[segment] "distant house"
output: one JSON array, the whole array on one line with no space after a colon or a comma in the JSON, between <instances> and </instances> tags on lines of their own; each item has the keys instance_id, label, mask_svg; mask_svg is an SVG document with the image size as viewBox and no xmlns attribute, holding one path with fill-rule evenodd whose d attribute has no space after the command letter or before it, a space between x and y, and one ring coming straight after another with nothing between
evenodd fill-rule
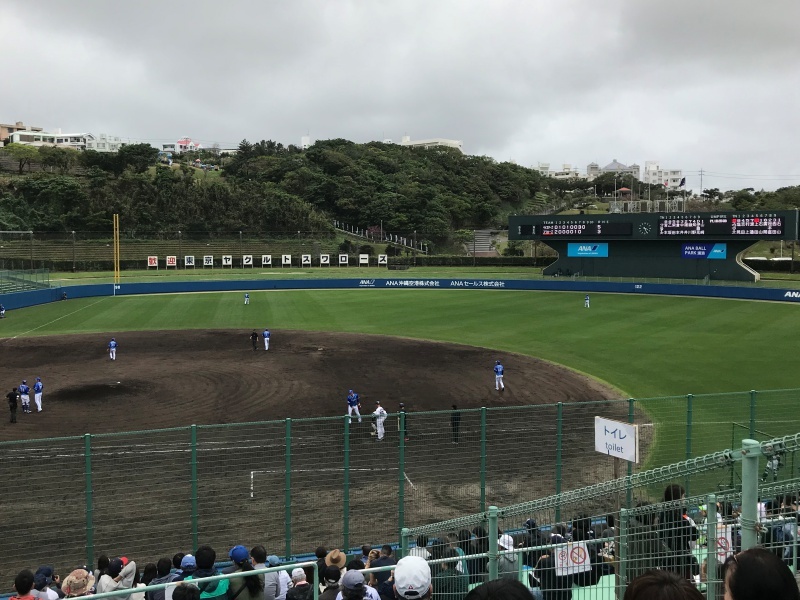
<instances>
[{"instance_id":1,"label":"distant house","mask_svg":"<svg viewBox=\"0 0 800 600\"><path fill-rule=\"evenodd\" d=\"M104 134L78 133L62 133L60 129L53 133L29 130L20 130L9 134L8 143L16 143L38 147L43 146L51 146L81 150L94 150L100 152L117 152L123 143L119 137Z\"/></svg>"},{"instance_id":2,"label":"distant house","mask_svg":"<svg viewBox=\"0 0 800 600\"><path fill-rule=\"evenodd\" d=\"M202 148L202 145L198 142L193 141L190 137L184 137L173 143L162 144L162 151L177 154L198 150Z\"/></svg>"}]
</instances>

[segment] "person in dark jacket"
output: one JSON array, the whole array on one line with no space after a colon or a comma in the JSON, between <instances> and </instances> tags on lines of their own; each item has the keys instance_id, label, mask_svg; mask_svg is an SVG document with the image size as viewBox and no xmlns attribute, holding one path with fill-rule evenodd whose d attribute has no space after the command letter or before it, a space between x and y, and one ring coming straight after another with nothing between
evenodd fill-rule
<instances>
[{"instance_id":1,"label":"person in dark jacket","mask_svg":"<svg viewBox=\"0 0 800 600\"><path fill-rule=\"evenodd\" d=\"M175 575L171 573L172 561L168 558L160 558L156 565L156 577L149 582L150 585L164 584L173 581ZM165 589L146 592L145 596L146 600L164 600L165 596Z\"/></svg>"},{"instance_id":2,"label":"person in dark jacket","mask_svg":"<svg viewBox=\"0 0 800 600\"><path fill-rule=\"evenodd\" d=\"M206 544L198 548L194 557L198 568L190 575L185 578L184 581L191 581L191 580L214 576L219 574L215 567L216 557L216 553L214 549ZM200 600L223 600L227 597L229 586L229 580L225 579L216 581L197 583L201 593Z\"/></svg>"}]
</instances>

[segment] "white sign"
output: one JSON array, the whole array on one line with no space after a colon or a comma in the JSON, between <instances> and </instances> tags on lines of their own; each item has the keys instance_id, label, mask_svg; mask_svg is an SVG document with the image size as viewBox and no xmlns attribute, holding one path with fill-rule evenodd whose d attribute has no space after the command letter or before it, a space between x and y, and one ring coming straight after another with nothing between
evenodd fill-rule
<instances>
[{"instance_id":1,"label":"white sign","mask_svg":"<svg viewBox=\"0 0 800 600\"><path fill-rule=\"evenodd\" d=\"M301 255L301 266L311 266L311 255L309 254L305 254Z\"/></svg>"},{"instance_id":2,"label":"white sign","mask_svg":"<svg viewBox=\"0 0 800 600\"><path fill-rule=\"evenodd\" d=\"M322 254L321 256L320 254L320 265L329 266L330 266L330 255L326 254Z\"/></svg>"},{"instance_id":3,"label":"white sign","mask_svg":"<svg viewBox=\"0 0 800 600\"><path fill-rule=\"evenodd\" d=\"M587 571L591 569L591 561L587 547L584 542L575 542L557 546L554 549L555 553L556 575L560 577L568 576Z\"/></svg>"},{"instance_id":4,"label":"white sign","mask_svg":"<svg viewBox=\"0 0 800 600\"><path fill-rule=\"evenodd\" d=\"M369 265L369 255L367 254L359 254L359 265Z\"/></svg>"},{"instance_id":5,"label":"white sign","mask_svg":"<svg viewBox=\"0 0 800 600\"><path fill-rule=\"evenodd\" d=\"M232 255L223 255L222 258L222 266L231 266L232 268Z\"/></svg>"},{"instance_id":6,"label":"white sign","mask_svg":"<svg viewBox=\"0 0 800 600\"><path fill-rule=\"evenodd\" d=\"M261 259L262 267L267 266L271 266L272 264L272 256L270 255L262 255Z\"/></svg>"},{"instance_id":7,"label":"white sign","mask_svg":"<svg viewBox=\"0 0 800 600\"><path fill-rule=\"evenodd\" d=\"M185 256L184 259L185 267L194 267L195 265L194 260L194 256Z\"/></svg>"},{"instance_id":8,"label":"white sign","mask_svg":"<svg viewBox=\"0 0 800 600\"><path fill-rule=\"evenodd\" d=\"M243 255L242 260L244 261L242 262L243 266L246 266L253 267L253 256L251 255Z\"/></svg>"},{"instance_id":9,"label":"white sign","mask_svg":"<svg viewBox=\"0 0 800 600\"><path fill-rule=\"evenodd\" d=\"M167 256L166 259L166 267L177 267L177 256Z\"/></svg>"},{"instance_id":10,"label":"white sign","mask_svg":"<svg viewBox=\"0 0 800 600\"><path fill-rule=\"evenodd\" d=\"M346 254L339 254L339 266L343 265L347 266L349 262L349 256Z\"/></svg>"},{"instance_id":11,"label":"white sign","mask_svg":"<svg viewBox=\"0 0 800 600\"><path fill-rule=\"evenodd\" d=\"M286 254L282 255L282 266L291 266L291 255L284 255Z\"/></svg>"},{"instance_id":12,"label":"white sign","mask_svg":"<svg viewBox=\"0 0 800 600\"><path fill-rule=\"evenodd\" d=\"M203 264L204 268L206 266L213 267L213 256L212 256L207 255L203 257Z\"/></svg>"},{"instance_id":13,"label":"white sign","mask_svg":"<svg viewBox=\"0 0 800 600\"><path fill-rule=\"evenodd\" d=\"M726 559L734 553L735 547L732 541L733 538L732 525L723 525L722 523L718 523L716 527L717 541L717 559L720 564L725 562Z\"/></svg>"},{"instance_id":14,"label":"white sign","mask_svg":"<svg viewBox=\"0 0 800 600\"><path fill-rule=\"evenodd\" d=\"M148 268L153 267L159 268L158 267L158 257L156 256L148 256Z\"/></svg>"},{"instance_id":15,"label":"white sign","mask_svg":"<svg viewBox=\"0 0 800 600\"><path fill-rule=\"evenodd\" d=\"M379 254L378 257L378 265L381 266L387 266L388 264L388 255L384 254Z\"/></svg>"},{"instance_id":16,"label":"white sign","mask_svg":"<svg viewBox=\"0 0 800 600\"><path fill-rule=\"evenodd\" d=\"M611 420L595 416L595 451L631 462L639 463L638 425L630 424Z\"/></svg>"}]
</instances>

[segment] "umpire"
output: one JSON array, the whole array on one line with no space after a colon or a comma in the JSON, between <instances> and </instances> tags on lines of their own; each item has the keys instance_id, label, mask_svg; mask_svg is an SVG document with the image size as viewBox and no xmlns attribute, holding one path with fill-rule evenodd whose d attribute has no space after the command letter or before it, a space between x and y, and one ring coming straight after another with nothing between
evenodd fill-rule
<instances>
[{"instance_id":1,"label":"umpire","mask_svg":"<svg viewBox=\"0 0 800 600\"><path fill-rule=\"evenodd\" d=\"M17 411L19 398L19 394L16 387L14 387L11 392L7 394L7 396L10 412L10 423L17 423Z\"/></svg>"},{"instance_id":2,"label":"umpire","mask_svg":"<svg viewBox=\"0 0 800 600\"><path fill-rule=\"evenodd\" d=\"M253 348L254 352L258 350L258 344L259 336L255 329L250 335L250 339L252 343Z\"/></svg>"}]
</instances>

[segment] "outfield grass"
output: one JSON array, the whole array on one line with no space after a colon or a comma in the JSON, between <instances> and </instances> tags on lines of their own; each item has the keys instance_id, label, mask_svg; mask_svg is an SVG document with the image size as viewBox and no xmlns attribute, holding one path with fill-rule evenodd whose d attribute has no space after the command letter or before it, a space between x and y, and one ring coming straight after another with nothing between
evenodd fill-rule
<instances>
[{"instance_id":1,"label":"outfield grass","mask_svg":"<svg viewBox=\"0 0 800 600\"><path fill-rule=\"evenodd\" d=\"M721 394L697 399L693 408L693 455L730 446L732 421L747 423L749 416L748 389L764 390L800 387L796 374L797 353L793 342L800 336L800 306L792 304L620 294L592 294L592 309L583 309L583 293L457 290L359 290L267 291L251 292L251 306L243 305L241 292L109 297L70 300L13 311L0 324L1 337L27 336L95 332L122 335L123 331L213 328L250 330L270 326L279 342L281 329L356 332L445 341L487 347L487 364L492 365L492 349L516 352L563 364L618 388L626 396L651 399L643 406L658 424L658 442L649 464L661 464L684 458L686 423L686 394ZM796 396L779 393L761 396L758 407L759 428L781 435L796 431ZM513 387L513 365L508 365L507 381ZM746 392L735 397L727 392Z\"/></svg>"}]
</instances>

